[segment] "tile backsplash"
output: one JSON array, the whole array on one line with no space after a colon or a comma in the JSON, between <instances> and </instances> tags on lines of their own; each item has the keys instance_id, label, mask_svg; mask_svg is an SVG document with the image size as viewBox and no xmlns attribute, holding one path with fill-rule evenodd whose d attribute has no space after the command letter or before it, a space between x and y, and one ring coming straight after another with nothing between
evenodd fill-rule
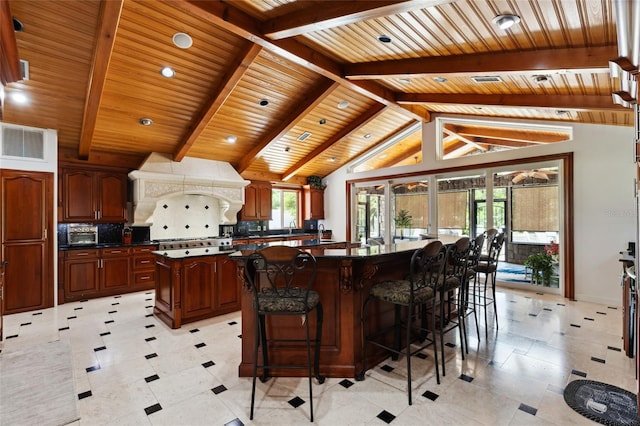
<instances>
[{"instance_id":1,"label":"tile backsplash","mask_svg":"<svg viewBox=\"0 0 640 426\"><path fill-rule=\"evenodd\" d=\"M220 220L220 207L218 198L200 195L187 194L160 200L157 205L153 215L153 224L150 229L151 240L159 240L185 238L198 238L214 236L218 236Z\"/></svg>"}]
</instances>

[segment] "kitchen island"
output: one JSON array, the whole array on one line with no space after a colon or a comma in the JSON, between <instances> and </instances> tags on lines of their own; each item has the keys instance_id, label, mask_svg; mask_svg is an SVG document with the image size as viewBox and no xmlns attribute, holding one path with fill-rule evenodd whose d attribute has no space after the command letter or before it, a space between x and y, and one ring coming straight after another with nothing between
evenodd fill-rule
<instances>
[{"instance_id":1,"label":"kitchen island","mask_svg":"<svg viewBox=\"0 0 640 426\"><path fill-rule=\"evenodd\" d=\"M362 371L363 363L369 368L388 357L388 352L372 346L367 352L367 360L362 359L362 327L361 322L362 306L373 284L379 280L404 278L408 272L411 256L416 249L424 246L428 241L420 240L387 245L339 249L320 246L304 248L316 257L318 270L314 290L318 291L323 306L324 316L320 361L320 374L329 377L355 377ZM252 376L253 348L256 330L251 291L243 278L246 258L255 250L251 249L242 249L233 253L229 257L237 260L239 286L244 287L241 293L242 319L242 359L239 368L239 376ZM295 338L304 339L304 332L297 317L282 316L269 319L268 325L271 338ZM270 351L270 361L274 364L304 364L306 360L306 348L305 344L295 345L291 343ZM379 304L373 301L367 312L367 326L374 330L380 330L392 324L394 320L393 304ZM283 370L271 369L270 374L276 376L306 375L305 370ZM439 238L443 243L454 242L458 237L447 236ZM310 315L311 329L315 329L315 315Z\"/></svg>"}]
</instances>

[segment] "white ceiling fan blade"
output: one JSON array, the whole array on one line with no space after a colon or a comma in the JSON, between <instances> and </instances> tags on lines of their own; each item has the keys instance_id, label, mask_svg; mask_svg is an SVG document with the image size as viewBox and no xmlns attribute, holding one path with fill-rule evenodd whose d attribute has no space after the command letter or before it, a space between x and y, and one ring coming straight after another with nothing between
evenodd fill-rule
<instances>
[{"instance_id":1,"label":"white ceiling fan blade","mask_svg":"<svg viewBox=\"0 0 640 426\"><path fill-rule=\"evenodd\" d=\"M526 176L524 173L521 173L517 175L512 179L512 182L516 184L523 180Z\"/></svg>"}]
</instances>

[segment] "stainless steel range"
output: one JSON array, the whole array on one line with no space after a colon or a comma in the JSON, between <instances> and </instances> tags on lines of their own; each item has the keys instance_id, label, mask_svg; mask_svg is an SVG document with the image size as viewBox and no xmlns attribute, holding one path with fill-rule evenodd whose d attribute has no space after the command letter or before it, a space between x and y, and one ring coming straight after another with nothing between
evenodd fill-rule
<instances>
[{"instance_id":1,"label":"stainless steel range","mask_svg":"<svg viewBox=\"0 0 640 426\"><path fill-rule=\"evenodd\" d=\"M216 247L232 247L233 242L231 237L204 237L206 238L194 239L182 239L160 240L155 241L159 244L159 250L167 250L191 248Z\"/></svg>"}]
</instances>

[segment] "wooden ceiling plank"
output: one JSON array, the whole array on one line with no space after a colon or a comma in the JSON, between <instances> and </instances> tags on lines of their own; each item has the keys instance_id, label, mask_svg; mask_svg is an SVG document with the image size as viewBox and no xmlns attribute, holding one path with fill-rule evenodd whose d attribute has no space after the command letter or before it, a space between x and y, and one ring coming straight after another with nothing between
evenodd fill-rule
<instances>
[{"instance_id":1,"label":"wooden ceiling plank","mask_svg":"<svg viewBox=\"0 0 640 426\"><path fill-rule=\"evenodd\" d=\"M420 93L396 93L396 100L400 103L441 104L479 105L488 106L517 107L551 108L555 110L625 110L623 106L613 103L611 96L586 95L518 95L514 94L504 95L462 94L448 94L440 93L432 94Z\"/></svg>"},{"instance_id":2,"label":"wooden ceiling plank","mask_svg":"<svg viewBox=\"0 0 640 426\"><path fill-rule=\"evenodd\" d=\"M343 77L343 65L294 39L271 40L262 34L261 23L244 12L236 8L231 3L218 0L213 1L193 0L178 0L173 4L238 36L258 44L282 57L341 84L349 89L364 95L377 102L388 106L402 113L406 116L423 121L430 120L430 116L422 116L418 114L411 108L406 108L396 102L392 91L375 82L354 82Z\"/></svg>"},{"instance_id":3,"label":"wooden ceiling plank","mask_svg":"<svg viewBox=\"0 0 640 426\"><path fill-rule=\"evenodd\" d=\"M478 73L484 75L495 73L515 72L522 73L541 73L550 74L560 72L609 72L609 59L617 57L617 45L604 46L507 52L495 52L470 55L460 55L427 57L347 64L343 67L345 78L356 80L361 79L370 79L412 77L426 76L432 74L442 75L447 74L473 74Z\"/></svg>"},{"instance_id":4,"label":"wooden ceiling plank","mask_svg":"<svg viewBox=\"0 0 640 426\"><path fill-rule=\"evenodd\" d=\"M463 135L468 138L490 138L531 143L550 143L568 140L570 136L569 133L526 129L499 127L494 127L467 125L463 124L447 123L445 128L457 134Z\"/></svg>"},{"instance_id":5,"label":"wooden ceiling plank","mask_svg":"<svg viewBox=\"0 0 640 426\"><path fill-rule=\"evenodd\" d=\"M186 155L195 142L206 129L234 89L246 73L248 69L262 51L262 47L253 43L248 43L246 48L238 56L225 75L217 91L211 98L208 103L202 110L199 116L189 130L174 152L174 156L173 160L178 162L182 160Z\"/></svg>"},{"instance_id":6,"label":"wooden ceiling plank","mask_svg":"<svg viewBox=\"0 0 640 426\"><path fill-rule=\"evenodd\" d=\"M483 151L487 151L483 147L479 145L474 141L459 134L460 133L455 133L451 131L445 127L444 129L443 127L443 132L447 135L451 136L455 136L461 141L472 146L477 149Z\"/></svg>"},{"instance_id":7,"label":"wooden ceiling plank","mask_svg":"<svg viewBox=\"0 0 640 426\"><path fill-rule=\"evenodd\" d=\"M122 11L124 0L103 0L101 6L101 17L96 44L85 102L78 153L78 157L82 159L88 159L91 148L98 113L102 99L103 91L106 81L106 77L112 55L115 42L116 34Z\"/></svg>"},{"instance_id":8,"label":"wooden ceiling plank","mask_svg":"<svg viewBox=\"0 0 640 426\"><path fill-rule=\"evenodd\" d=\"M422 153L422 148L420 145L419 148L414 150L410 150L403 152L398 155L394 156L383 162L378 165L377 168L383 168L392 167L398 163L407 159L416 157L418 155Z\"/></svg>"},{"instance_id":9,"label":"wooden ceiling plank","mask_svg":"<svg viewBox=\"0 0 640 426\"><path fill-rule=\"evenodd\" d=\"M343 139L348 137L361 128L382 114L386 110L386 105L382 104L376 104L370 108L346 126L307 155L293 166L288 169L283 173L282 178L283 181L288 181L294 176L307 164L335 144Z\"/></svg>"},{"instance_id":10,"label":"wooden ceiling plank","mask_svg":"<svg viewBox=\"0 0 640 426\"><path fill-rule=\"evenodd\" d=\"M391 0L359 1L334 1L323 3L321 8L312 2L308 8L295 11L264 22L261 27L263 34L273 40L297 36L314 31L318 31L368 20L407 12L418 9L436 6L442 4L449 3L454 0Z\"/></svg>"},{"instance_id":11,"label":"wooden ceiling plank","mask_svg":"<svg viewBox=\"0 0 640 426\"><path fill-rule=\"evenodd\" d=\"M0 81L3 86L10 83L22 80L19 54L17 46L17 42L14 29L13 20L8 0L1 0L0 5Z\"/></svg>"},{"instance_id":12,"label":"wooden ceiling plank","mask_svg":"<svg viewBox=\"0 0 640 426\"><path fill-rule=\"evenodd\" d=\"M304 97L305 103L298 106L286 116L281 125L275 128L268 134L248 153L243 158L236 167L237 171L241 173L248 169L253 161L261 157L264 152L273 144L285 135L302 120L314 109L336 90L341 84L330 80L324 80L314 88Z\"/></svg>"}]
</instances>

